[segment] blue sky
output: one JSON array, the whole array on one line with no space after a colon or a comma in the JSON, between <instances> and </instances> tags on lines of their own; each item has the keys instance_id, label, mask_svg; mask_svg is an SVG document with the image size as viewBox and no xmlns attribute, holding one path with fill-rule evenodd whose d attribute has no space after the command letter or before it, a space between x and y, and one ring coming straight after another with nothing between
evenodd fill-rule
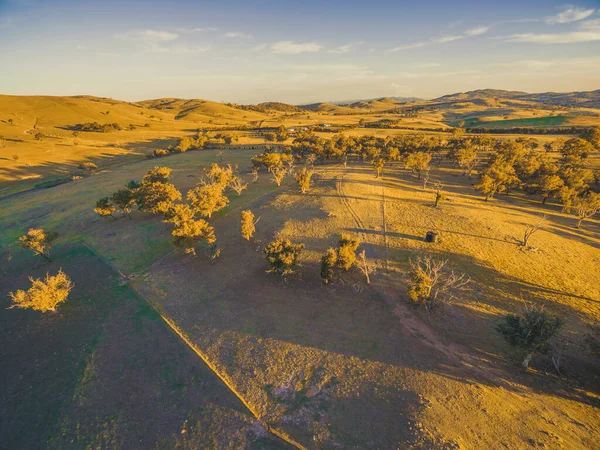
<instances>
[{"instance_id":1,"label":"blue sky","mask_svg":"<svg viewBox=\"0 0 600 450\"><path fill-rule=\"evenodd\" d=\"M173 1L0 0L0 93L64 95L88 94L131 100L164 97L202 98L243 103L278 101L293 103L392 96L414 96L428 98L454 92L483 88L521 90L533 92L600 89L600 2L587 0L572 5L544 0L488 2L484 1L315 1L311 0L213 1Z\"/></svg>"}]
</instances>

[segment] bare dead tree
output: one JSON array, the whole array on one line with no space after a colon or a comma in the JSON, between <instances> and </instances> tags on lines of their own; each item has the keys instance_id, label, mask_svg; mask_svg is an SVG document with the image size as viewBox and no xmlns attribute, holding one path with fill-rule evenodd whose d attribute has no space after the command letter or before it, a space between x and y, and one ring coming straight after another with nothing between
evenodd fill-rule
<instances>
[{"instance_id":1,"label":"bare dead tree","mask_svg":"<svg viewBox=\"0 0 600 450\"><path fill-rule=\"evenodd\" d=\"M442 190L444 185L439 182L437 182L434 187L436 196L435 199L434 207L437 208L440 201L445 199L445 195Z\"/></svg>"},{"instance_id":2,"label":"bare dead tree","mask_svg":"<svg viewBox=\"0 0 600 450\"><path fill-rule=\"evenodd\" d=\"M248 185L248 184L243 181L240 176L235 176L233 180L230 183L230 188L237 193L238 196L240 196L243 190L247 189Z\"/></svg>"},{"instance_id":3,"label":"bare dead tree","mask_svg":"<svg viewBox=\"0 0 600 450\"><path fill-rule=\"evenodd\" d=\"M358 265L358 266L360 270L366 278L367 284L370 284L370 274L373 273L374 269L368 263L366 257L366 252L364 249L359 253L360 261Z\"/></svg>"},{"instance_id":4,"label":"bare dead tree","mask_svg":"<svg viewBox=\"0 0 600 450\"><path fill-rule=\"evenodd\" d=\"M430 178L430 171L428 168L423 174L423 180L422 178L423 184L423 189L426 189L427 184Z\"/></svg>"},{"instance_id":5,"label":"bare dead tree","mask_svg":"<svg viewBox=\"0 0 600 450\"><path fill-rule=\"evenodd\" d=\"M548 216L544 214L533 226L528 226L525 231L521 245L526 248L527 248L530 237L539 230L542 224L547 220Z\"/></svg>"},{"instance_id":6,"label":"bare dead tree","mask_svg":"<svg viewBox=\"0 0 600 450\"><path fill-rule=\"evenodd\" d=\"M410 261L411 271L411 280L408 292L409 297L416 303L424 306L428 315L437 305L444 304L451 305L456 298L459 292L466 290L468 285L471 281L466 275L457 273L452 270L445 270L447 260L434 260L430 257L420 257L415 261Z\"/></svg>"},{"instance_id":7,"label":"bare dead tree","mask_svg":"<svg viewBox=\"0 0 600 450\"><path fill-rule=\"evenodd\" d=\"M276 167L272 172L273 176L272 181L273 181L278 185L276 186L281 186L281 184L287 173L286 169L282 167Z\"/></svg>"},{"instance_id":8,"label":"bare dead tree","mask_svg":"<svg viewBox=\"0 0 600 450\"><path fill-rule=\"evenodd\" d=\"M252 181L253 183L257 181L259 177L259 173L257 169L255 168L254 168L251 173L253 178Z\"/></svg>"}]
</instances>

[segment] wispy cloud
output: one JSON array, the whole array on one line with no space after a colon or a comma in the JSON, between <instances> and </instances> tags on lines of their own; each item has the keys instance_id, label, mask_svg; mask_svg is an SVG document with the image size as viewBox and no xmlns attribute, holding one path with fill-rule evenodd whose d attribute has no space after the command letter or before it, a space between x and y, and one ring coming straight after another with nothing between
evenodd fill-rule
<instances>
[{"instance_id":1,"label":"wispy cloud","mask_svg":"<svg viewBox=\"0 0 600 450\"><path fill-rule=\"evenodd\" d=\"M463 34L442 36L438 38L433 38L426 41L422 41L404 45L398 46L388 50L393 52L410 49L418 48L434 44L442 44L451 42L471 37L482 35L488 32L490 28L489 26L479 26L465 31Z\"/></svg>"},{"instance_id":2,"label":"wispy cloud","mask_svg":"<svg viewBox=\"0 0 600 450\"><path fill-rule=\"evenodd\" d=\"M179 34L171 32L162 30L148 30L133 30L122 33L120 33L114 36L118 39L127 40L139 42L165 42L172 41L179 38Z\"/></svg>"},{"instance_id":3,"label":"wispy cloud","mask_svg":"<svg viewBox=\"0 0 600 450\"><path fill-rule=\"evenodd\" d=\"M328 50L329 53L341 54L348 53L355 47L360 45L364 43L361 41L362 42L351 43L334 48L335 49Z\"/></svg>"},{"instance_id":4,"label":"wispy cloud","mask_svg":"<svg viewBox=\"0 0 600 450\"><path fill-rule=\"evenodd\" d=\"M215 32L219 30L218 28L212 27L199 27L195 28L179 28L175 29L176 32L184 34L196 33Z\"/></svg>"},{"instance_id":5,"label":"wispy cloud","mask_svg":"<svg viewBox=\"0 0 600 450\"><path fill-rule=\"evenodd\" d=\"M574 31L559 33L534 33L516 34L507 37L503 39L508 42L518 42L542 44L568 44L585 42L600 41L600 20L596 19L580 23L578 29Z\"/></svg>"},{"instance_id":6,"label":"wispy cloud","mask_svg":"<svg viewBox=\"0 0 600 450\"><path fill-rule=\"evenodd\" d=\"M261 51L267 48L268 46L268 44L267 43L263 43L258 45L257 45L253 47L252 48L251 50L256 52Z\"/></svg>"},{"instance_id":7,"label":"wispy cloud","mask_svg":"<svg viewBox=\"0 0 600 450\"><path fill-rule=\"evenodd\" d=\"M298 43L291 41L280 41L271 45L271 52L278 54L291 54L310 53L319 52L323 47L319 44L315 42Z\"/></svg>"},{"instance_id":8,"label":"wispy cloud","mask_svg":"<svg viewBox=\"0 0 600 450\"><path fill-rule=\"evenodd\" d=\"M578 21L585 19L590 16L595 12L595 9L585 9L574 7L570 7L570 8L556 15L545 18L546 23L553 25L554 24L560 24L573 22Z\"/></svg>"},{"instance_id":9,"label":"wispy cloud","mask_svg":"<svg viewBox=\"0 0 600 450\"><path fill-rule=\"evenodd\" d=\"M479 26L466 31L465 30L465 35L468 36L475 36L484 34L488 32L490 27L488 26Z\"/></svg>"},{"instance_id":10,"label":"wispy cloud","mask_svg":"<svg viewBox=\"0 0 600 450\"><path fill-rule=\"evenodd\" d=\"M241 32L228 32L224 34L225 39L226 38L231 38L229 39L238 38L247 39L252 37L250 34L246 34Z\"/></svg>"}]
</instances>

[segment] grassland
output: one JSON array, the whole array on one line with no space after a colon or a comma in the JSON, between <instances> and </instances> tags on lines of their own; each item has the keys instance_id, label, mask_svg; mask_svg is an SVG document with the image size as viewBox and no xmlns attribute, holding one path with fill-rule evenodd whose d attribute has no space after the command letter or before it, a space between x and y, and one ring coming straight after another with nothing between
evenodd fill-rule
<instances>
[{"instance_id":1,"label":"grassland","mask_svg":"<svg viewBox=\"0 0 600 450\"><path fill-rule=\"evenodd\" d=\"M0 279L2 346L0 350L0 364L2 368L2 388L0 392L0 434L3 448L219 448L283 448L259 432L254 418L231 392L166 326L155 312L122 280L121 276L81 243L59 245L55 250L53 264L39 264L32 255L15 249L11 264ZM56 313L45 315L30 311L12 309L8 311L9 299L4 293L26 286L28 275L40 277L47 271L54 273L60 266L68 273L76 284L68 303Z\"/></svg>"},{"instance_id":2,"label":"grassland","mask_svg":"<svg viewBox=\"0 0 600 450\"><path fill-rule=\"evenodd\" d=\"M82 239L107 260L176 328L246 402L256 417L310 448L440 448L523 447L531 445L572 448L592 448L600 435L599 393L593 380L599 364L588 358L582 338L600 318L599 223L594 219L579 231L559 207L516 196L485 203L472 188L470 180L446 164L434 170L432 176L445 184L449 197L440 210L432 208L433 193L400 167L387 168L383 179L376 179L368 166L353 161L348 169L334 165L317 166L317 180L308 195L301 195L290 178L279 188L264 174L213 220L223 255L213 266L203 255L195 258L172 251L166 226L157 218L135 212L133 220L100 220L91 210L95 199L144 174L158 162L143 160L67 184L2 200L0 220L5 225L0 244L12 244L30 225L59 230L63 245ZM504 313L518 311L522 299L537 301L566 320L566 334L571 351L564 365L567 378L549 375L550 361L540 358L529 373L520 372L516 356L493 330L495 320ZM405 294L409 259L424 253L449 260L453 268L473 277L473 289L444 314L428 317L412 307ZM376 269L371 286L356 272L345 273L330 286L324 286L318 276L318 260L326 248L334 244L341 230L357 235ZM260 248L276 234L307 245L301 272L284 280L265 273L266 265ZM173 169L173 183L184 192L195 185L203 167L221 159L216 149L175 155L158 161ZM549 224L532 239L537 251L524 251L515 243L527 225L533 223L541 212L551 215ZM261 218L255 242L244 242L239 235L239 210L250 207ZM127 409L110 422L88 424L80 442L95 442L101 424L112 439L121 435L120 421L131 414ZM62 409L63 436L72 436L75 418L87 414L74 399ZM223 161L239 164L242 175L249 171L249 157L259 150L224 150ZM161 388L171 401L182 398L178 391L182 374L163 382L174 389ZM142 307L138 302L117 322L134 328ZM206 416L187 421L233 423L215 414L218 406L205 408ZM85 392L111 392L116 387L107 375ZM432 247L421 240L430 228L442 232L442 243ZM150 358L145 369L161 382L162 364ZM74 282L91 294L101 280L78 278ZM23 261L11 268L21 275L2 291L24 285ZM252 424L247 412L235 410L240 431ZM149 329L152 344L174 336ZM189 370L187 360L169 362L180 370ZM176 442L169 431L155 431L169 443ZM61 254L56 255L66 271L75 270ZM13 320L11 314L30 314L13 310L2 313L4 320ZM117 324L103 334L119 334ZM179 343L187 359L196 357ZM22 365L33 355L23 350ZM166 352L149 350L156 359ZM160 321L146 320L155 327L164 326ZM216 433L221 425L205 425ZM80 272L88 264L80 260ZM41 265L35 274L48 269ZM107 349L97 355L113 354ZM249 436L241 431L234 436Z\"/></svg>"},{"instance_id":3,"label":"grassland","mask_svg":"<svg viewBox=\"0 0 600 450\"><path fill-rule=\"evenodd\" d=\"M163 99L134 103L88 97L0 97L0 197L68 177L82 160L98 163L101 173L53 187L0 198L0 248L9 248L12 258L0 273L0 366L4 367L0 391L0 448L286 448L287 444L262 428L261 422L274 433L307 448L595 448L600 437L599 360L591 358L584 339L600 321L600 221L592 219L576 230L574 218L562 212L559 205L516 194L485 203L469 179L447 161L433 168L429 186L440 180L449 198L433 209L434 192L398 163L385 166L384 177L376 179L370 165L352 159L347 168L336 164L317 165L313 187L303 196L290 176L278 188L263 171L255 183L250 182L250 158L264 149L258 126L354 125L343 133L383 137L434 129L449 129L460 120L488 127L553 127L598 124L597 109L556 107L554 112L524 100L487 99L483 102L459 98L440 107L422 100L404 107L429 107L410 117L392 111L400 106L389 99L346 105L317 105L306 111L256 111L200 100ZM239 196L229 193L230 204L212 218L222 255L213 265L204 254L193 257L173 250L169 227L157 217L134 211L131 219L103 220L93 212L93 203L158 165L173 169L173 182L185 196L212 162L236 164L250 187ZM538 356L527 373L519 369L519 356L493 329L499 317L521 309L523 301L533 301L565 320L563 376L555 375L548 356ZM471 288L448 309L429 316L408 300L409 261L423 254L446 260L451 268L472 278ZM74 279L75 291L55 315L8 309L8 292L28 286L27 275L40 277L61 267ZM327 248L335 245L341 231L358 237L375 272L369 285L355 268L325 286L319 278L319 259ZM240 136L238 145L194 151L151 160L144 156L207 127L214 132L242 125L257 129L227 131ZM306 244L299 273L283 278L268 273L262 247L276 235ZM32 226L60 232L51 265L38 260L14 244ZM249 208L261 218L254 241L242 240L239 230L240 210ZM72 134L73 125L93 121L135 126L119 132ZM526 227L536 222L542 213L550 217L527 251L517 245ZM359 122L392 119L408 129L360 128ZM427 230L439 231L442 240L434 245L422 241ZM541 143L556 139L558 135L536 135ZM588 165L598 167L598 155L590 155ZM33 137L40 129L45 137L40 141Z\"/></svg>"},{"instance_id":4,"label":"grassland","mask_svg":"<svg viewBox=\"0 0 600 450\"><path fill-rule=\"evenodd\" d=\"M290 111L268 110L257 112L230 105L201 100L161 99L134 103L88 96L72 97L50 97L38 96L24 97L0 95L0 197L68 178L78 170L76 166L85 161L95 162L102 170L141 160L158 148L165 149L182 136L193 136L200 130L217 130L208 134L241 126L251 129L243 131L229 131L239 137L239 145L259 145L265 143L256 129L284 125L291 128L327 124L333 126L353 127L346 132L353 135L372 134L383 136L422 130L450 130L462 120L469 125L503 128L507 127L590 126L600 124L600 110L592 108L573 108L557 107L550 117L548 110L533 102L495 100L493 104L458 101L441 104L427 101L400 104L390 99L381 99L344 106L321 104L299 112L296 108ZM73 135L75 125L90 122L102 124L118 123L124 130L105 133L97 132L83 132ZM359 128L360 121L373 122L380 120L392 120L400 129ZM40 141L34 137L38 132L44 136ZM404 113L415 109L413 114Z\"/></svg>"}]
</instances>

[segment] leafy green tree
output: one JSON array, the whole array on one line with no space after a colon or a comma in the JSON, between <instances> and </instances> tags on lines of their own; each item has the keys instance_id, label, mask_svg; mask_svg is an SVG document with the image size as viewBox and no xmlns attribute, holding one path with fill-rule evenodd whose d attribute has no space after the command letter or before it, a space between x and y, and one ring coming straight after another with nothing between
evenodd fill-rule
<instances>
[{"instance_id":1,"label":"leafy green tree","mask_svg":"<svg viewBox=\"0 0 600 450\"><path fill-rule=\"evenodd\" d=\"M310 186L311 178L314 172L313 170L308 169L305 167L296 173L295 178L300 188L302 194L304 194L309 190Z\"/></svg>"},{"instance_id":2,"label":"leafy green tree","mask_svg":"<svg viewBox=\"0 0 600 450\"><path fill-rule=\"evenodd\" d=\"M418 174L418 177L420 180L423 173L429 170L430 166L429 165L432 158L431 154L424 152L420 151L413 153L409 154L406 161L406 167L411 169Z\"/></svg>"},{"instance_id":3,"label":"leafy green tree","mask_svg":"<svg viewBox=\"0 0 600 450\"><path fill-rule=\"evenodd\" d=\"M359 241L351 238L351 236L345 233L342 233L338 242L337 253L337 266L347 272L356 262L356 251L359 245Z\"/></svg>"},{"instance_id":4,"label":"leafy green tree","mask_svg":"<svg viewBox=\"0 0 600 450\"><path fill-rule=\"evenodd\" d=\"M287 130L283 124L276 129L276 138L277 142L283 142L288 139L289 135Z\"/></svg>"},{"instance_id":5,"label":"leafy green tree","mask_svg":"<svg viewBox=\"0 0 600 450\"><path fill-rule=\"evenodd\" d=\"M260 219L255 219L254 213L250 210L243 210L241 214L241 233L244 239L249 240L252 238L256 230L256 225Z\"/></svg>"},{"instance_id":6,"label":"leafy green tree","mask_svg":"<svg viewBox=\"0 0 600 450\"><path fill-rule=\"evenodd\" d=\"M371 161L371 165L372 165L374 169L376 174L376 178L380 177L382 172L385 165L385 160L382 158L378 158Z\"/></svg>"},{"instance_id":7,"label":"leafy green tree","mask_svg":"<svg viewBox=\"0 0 600 450\"><path fill-rule=\"evenodd\" d=\"M43 312L51 311L55 311L58 305L66 300L73 287L73 284L68 276L60 269L56 276L51 276L47 273L45 280L29 278L32 285L27 291L19 290L14 293L9 294L14 303L8 308L20 308L31 309Z\"/></svg>"},{"instance_id":8,"label":"leafy green tree","mask_svg":"<svg viewBox=\"0 0 600 450\"><path fill-rule=\"evenodd\" d=\"M134 197L140 211L147 212L154 214L166 214L173 205L175 201L181 200L182 196L173 184L169 183L171 173L171 169L166 167L156 167L145 175L139 186L134 192Z\"/></svg>"},{"instance_id":9,"label":"leafy green tree","mask_svg":"<svg viewBox=\"0 0 600 450\"><path fill-rule=\"evenodd\" d=\"M504 317L501 323L497 325L496 329L511 346L520 348L526 353L525 357L523 361L522 366L527 369L535 353L546 353L549 349L549 345L548 341L557 334L562 325L562 321L557 317L552 316L546 313L543 308L532 305L526 305L521 316L510 314Z\"/></svg>"},{"instance_id":10,"label":"leafy green tree","mask_svg":"<svg viewBox=\"0 0 600 450\"><path fill-rule=\"evenodd\" d=\"M182 226L186 222L191 221L195 219L195 213L191 207L188 204L182 203L172 205L165 215L165 222L173 223L177 227Z\"/></svg>"},{"instance_id":11,"label":"leafy green tree","mask_svg":"<svg viewBox=\"0 0 600 450\"><path fill-rule=\"evenodd\" d=\"M205 220L201 219L196 220L190 219L182 222L178 222L173 230L172 230L173 242L176 247L184 249L185 253L196 255L196 245L201 241L205 241L209 244L215 243L216 239L214 232L214 228L208 224Z\"/></svg>"},{"instance_id":12,"label":"leafy green tree","mask_svg":"<svg viewBox=\"0 0 600 450\"><path fill-rule=\"evenodd\" d=\"M277 272L283 275L293 273L300 255L305 246L302 244L293 244L289 239L276 239L268 244L264 251L270 268L268 272Z\"/></svg>"},{"instance_id":13,"label":"leafy green tree","mask_svg":"<svg viewBox=\"0 0 600 450\"><path fill-rule=\"evenodd\" d=\"M234 168L230 165L222 167L215 163L212 163L210 169L203 169L212 184L217 183L221 185L224 189L231 184L235 177Z\"/></svg>"},{"instance_id":14,"label":"leafy green tree","mask_svg":"<svg viewBox=\"0 0 600 450\"><path fill-rule=\"evenodd\" d=\"M514 168L511 164L502 158L498 158L482 172L480 181L475 187L483 193L486 201L498 192L508 192L510 188L519 182L519 181Z\"/></svg>"},{"instance_id":15,"label":"leafy green tree","mask_svg":"<svg viewBox=\"0 0 600 450\"><path fill-rule=\"evenodd\" d=\"M189 191L187 195L187 199L194 211L198 214L204 217L211 218L212 214L228 206L229 200L223 193L224 186L219 183L212 183L199 186Z\"/></svg>"},{"instance_id":16,"label":"leafy green tree","mask_svg":"<svg viewBox=\"0 0 600 450\"><path fill-rule=\"evenodd\" d=\"M600 150L600 126L595 126L587 129L581 133L580 137L588 142L596 148Z\"/></svg>"},{"instance_id":17,"label":"leafy green tree","mask_svg":"<svg viewBox=\"0 0 600 450\"><path fill-rule=\"evenodd\" d=\"M130 214L132 209L135 204L135 200L134 191L126 187L118 190L111 195L110 200L119 211L124 215L127 215L131 220L131 216Z\"/></svg>"},{"instance_id":18,"label":"leafy green tree","mask_svg":"<svg viewBox=\"0 0 600 450\"><path fill-rule=\"evenodd\" d=\"M325 284L328 284L333 278L334 273L334 269L337 263L337 251L333 248L329 248L326 253L321 259L321 269L320 274L322 279Z\"/></svg>"},{"instance_id":19,"label":"leafy green tree","mask_svg":"<svg viewBox=\"0 0 600 450\"><path fill-rule=\"evenodd\" d=\"M40 256L49 262L51 261L50 254L50 250L54 242L58 236L58 233L41 229L35 229L31 228L26 235L19 238L19 242L20 246L26 249L32 250L34 254Z\"/></svg>"},{"instance_id":20,"label":"leafy green tree","mask_svg":"<svg viewBox=\"0 0 600 450\"><path fill-rule=\"evenodd\" d=\"M558 175L554 174L543 174L539 179L538 188L538 192L543 196L542 204L545 204L547 199L556 195L564 185L563 181Z\"/></svg>"},{"instance_id":21,"label":"leafy green tree","mask_svg":"<svg viewBox=\"0 0 600 450\"><path fill-rule=\"evenodd\" d=\"M108 197L101 197L96 202L96 206L93 211L101 217L111 217L115 220L117 218L113 215L118 209L109 201Z\"/></svg>"},{"instance_id":22,"label":"leafy green tree","mask_svg":"<svg viewBox=\"0 0 600 450\"><path fill-rule=\"evenodd\" d=\"M477 150L473 145L468 145L462 147L458 149L456 155L456 159L458 164L463 170L463 175L467 174L469 178L471 178L473 169L479 161L479 155Z\"/></svg>"}]
</instances>

